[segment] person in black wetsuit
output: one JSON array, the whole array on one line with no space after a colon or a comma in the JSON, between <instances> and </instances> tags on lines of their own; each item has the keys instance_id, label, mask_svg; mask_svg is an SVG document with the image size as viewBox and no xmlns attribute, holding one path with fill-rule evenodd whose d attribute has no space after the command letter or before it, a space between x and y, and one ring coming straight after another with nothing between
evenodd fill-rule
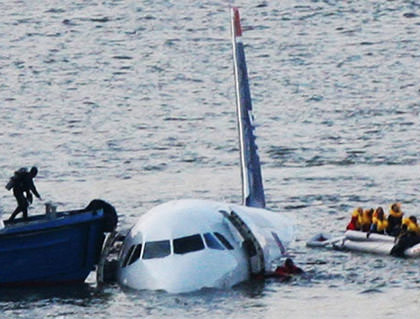
<instances>
[{"instance_id":1,"label":"person in black wetsuit","mask_svg":"<svg viewBox=\"0 0 420 319\"><path fill-rule=\"evenodd\" d=\"M402 212L400 203L395 203L391 205L388 217L388 226L386 230L386 232L390 235L395 237L398 236L401 230L402 221L404 213Z\"/></svg>"},{"instance_id":2,"label":"person in black wetsuit","mask_svg":"<svg viewBox=\"0 0 420 319\"><path fill-rule=\"evenodd\" d=\"M390 255L398 257L405 257L405 250L415 245L420 243L420 227L415 216L410 216L409 218L405 218L402 223L401 231L398 237L396 243L391 250Z\"/></svg>"},{"instance_id":3,"label":"person in black wetsuit","mask_svg":"<svg viewBox=\"0 0 420 319\"><path fill-rule=\"evenodd\" d=\"M23 218L26 219L28 218L28 207L31 202L32 204L32 192L38 199L42 199L36 188L32 179L35 178L39 170L33 166L29 172L24 172L15 183L13 186L13 193L16 199L18 206L7 221L13 222L16 215L22 212L23 214Z\"/></svg>"}]
</instances>

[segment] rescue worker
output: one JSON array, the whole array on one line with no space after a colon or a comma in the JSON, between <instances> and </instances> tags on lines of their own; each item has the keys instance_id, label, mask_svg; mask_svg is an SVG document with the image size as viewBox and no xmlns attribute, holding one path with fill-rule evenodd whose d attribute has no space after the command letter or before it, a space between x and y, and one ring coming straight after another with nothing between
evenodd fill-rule
<instances>
[{"instance_id":1,"label":"rescue worker","mask_svg":"<svg viewBox=\"0 0 420 319\"><path fill-rule=\"evenodd\" d=\"M361 207L357 207L352 213L350 222L348 224L346 228L346 230L359 230L361 229L361 225L359 221L360 219L360 222L363 214L363 208Z\"/></svg>"},{"instance_id":2,"label":"rescue worker","mask_svg":"<svg viewBox=\"0 0 420 319\"><path fill-rule=\"evenodd\" d=\"M385 230L387 229L388 225L388 220L386 219L384 211L382 207L378 207L373 214L372 221L372 223L368 235L367 233L367 237L369 237L369 234L372 233L385 234Z\"/></svg>"},{"instance_id":3,"label":"rescue worker","mask_svg":"<svg viewBox=\"0 0 420 319\"><path fill-rule=\"evenodd\" d=\"M404 218L402 224L402 232L410 232L417 235L420 235L420 228L418 224L417 219L415 216L409 216L408 218Z\"/></svg>"},{"instance_id":4,"label":"rescue worker","mask_svg":"<svg viewBox=\"0 0 420 319\"><path fill-rule=\"evenodd\" d=\"M392 236L398 236L400 232L402 223L403 213L401 209L401 204L399 203L395 203L391 205L388 217L388 222L387 233Z\"/></svg>"},{"instance_id":5,"label":"rescue worker","mask_svg":"<svg viewBox=\"0 0 420 319\"><path fill-rule=\"evenodd\" d=\"M404 257L404 251L408 248L420 243L420 228L417 222L417 218L415 216L411 216L408 218L404 218L403 223L402 221L401 231L397 239L397 242L391 250L390 254L397 257Z\"/></svg>"},{"instance_id":6,"label":"rescue worker","mask_svg":"<svg viewBox=\"0 0 420 319\"><path fill-rule=\"evenodd\" d=\"M364 210L362 215L360 216L359 214L359 221L360 227L363 232L368 232L370 229L372 222L372 218L374 210L371 208L372 209L368 209Z\"/></svg>"},{"instance_id":7,"label":"rescue worker","mask_svg":"<svg viewBox=\"0 0 420 319\"><path fill-rule=\"evenodd\" d=\"M33 198L32 194L34 194L38 199L42 199L36 188L32 179L35 178L39 170L35 167L32 167L28 173L27 171L22 173L18 180L16 180L12 188L14 196L17 202L17 207L12 214L8 220L9 222L13 222L17 214L21 212L23 213L23 218L24 220L28 218L28 207L32 202Z\"/></svg>"}]
</instances>

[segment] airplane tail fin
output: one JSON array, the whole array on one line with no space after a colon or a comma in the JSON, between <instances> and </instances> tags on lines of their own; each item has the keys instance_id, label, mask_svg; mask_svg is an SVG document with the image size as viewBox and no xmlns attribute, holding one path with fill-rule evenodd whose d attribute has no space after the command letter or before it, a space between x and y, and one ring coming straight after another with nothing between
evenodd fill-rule
<instances>
[{"instance_id":1,"label":"airplane tail fin","mask_svg":"<svg viewBox=\"0 0 420 319\"><path fill-rule=\"evenodd\" d=\"M255 127L253 122L252 105L247 70L244 48L241 38L242 34L239 12L238 8L233 7L231 10L231 20L232 42L233 55L237 113L239 136L241 171L243 204L248 206L265 208L265 199L260 162L255 141L255 137L254 133Z\"/></svg>"}]
</instances>

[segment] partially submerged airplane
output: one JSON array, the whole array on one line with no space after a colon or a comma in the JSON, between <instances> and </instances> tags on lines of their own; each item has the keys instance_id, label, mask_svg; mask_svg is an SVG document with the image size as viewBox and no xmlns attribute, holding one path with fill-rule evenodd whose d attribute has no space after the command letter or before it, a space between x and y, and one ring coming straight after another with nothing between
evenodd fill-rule
<instances>
[{"instance_id":1,"label":"partially submerged airplane","mask_svg":"<svg viewBox=\"0 0 420 319\"><path fill-rule=\"evenodd\" d=\"M263 274L271 271L280 257L286 254L285 248L294 238L295 229L293 218L284 214L275 213L265 209L265 200L260 163L255 142L252 108L244 49L241 39L242 34L238 8L231 8L231 25L238 125L239 133L243 204L239 205L206 200L192 199L175 200L155 207L141 216L125 237L119 256L117 270L117 280L122 285L137 289L164 290L171 293L184 293L206 288L227 288L249 279L254 274Z\"/></svg>"}]
</instances>

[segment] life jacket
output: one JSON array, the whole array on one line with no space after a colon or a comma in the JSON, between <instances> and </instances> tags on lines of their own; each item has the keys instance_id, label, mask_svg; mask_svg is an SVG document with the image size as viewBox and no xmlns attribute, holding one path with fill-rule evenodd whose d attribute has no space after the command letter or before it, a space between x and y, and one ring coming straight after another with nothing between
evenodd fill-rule
<instances>
[{"instance_id":1,"label":"life jacket","mask_svg":"<svg viewBox=\"0 0 420 319\"><path fill-rule=\"evenodd\" d=\"M361 225L359 222L359 214L357 209L356 209L352 212L351 216L351 220L348 224L346 228L348 230L359 230L361 229Z\"/></svg>"},{"instance_id":2,"label":"life jacket","mask_svg":"<svg viewBox=\"0 0 420 319\"><path fill-rule=\"evenodd\" d=\"M392 235L396 236L399 233L402 221L403 213L401 210L397 211L394 211L391 207L390 210L388 217L388 227L387 232Z\"/></svg>"},{"instance_id":3,"label":"life jacket","mask_svg":"<svg viewBox=\"0 0 420 319\"><path fill-rule=\"evenodd\" d=\"M378 207L374 212L372 216L372 226L374 225L373 229L378 233L384 233L385 231L388 227L388 222L387 218L384 213L382 208L380 207ZM379 218L380 214L382 216L381 219Z\"/></svg>"},{"instance_id":4,"label":"life jacket","mask_svg":"<svg viewBox=\"0 0 420 319\"><path fill-rule=\"evenodd\" d=\"M403 212L401 210L399 211L394 211L391 207L390 210L389 215L395 217L395 218L399 218L403 216Z\"/></svg>"},{"instance_id":5,"label":"life jacket","mask_svg":"<svg viewBox=\"0 0 420 319\"><path fill-rule=\"evenodd\" d=\"M376 225L376 230L379 234L380 233L384 232L387 227L388 227L388 223L387 219L383 218L383 220L379 220L377 217L373 219L372 223Z\"/></svg>"},{"instance_id":6,"label":"life jacket","mask_svg":"<svg viewBox=\"0 0 420 319\"><path fill-rule=\"evenodd\" d=\"M28 172L27 168L23 167L18 170L14 172L14 174L9 180L5 187L8 190L10 190L15 187L22 183L24 178L28 173Z\"/></svg>"},{"instance_id":7,"label":"life jacket","mask_svg":"<svg viewBox=\"0 0 420 319\"><path fill-rule=\"evenodd\" d=\"M369 224L373 223L372 222L372 216L370 214L370 210L364 210L364 211L362 215L360 220L362 225Z\"/></svg>"},{"instance_id":8,"label":"life jacket","mask_svg":"<svg viewBox=\"0 0 420 319\"><path fill-rule=\"evenodd\" d=\"M406 226L408 232L417 233L415 234L420 235L420 229L419 225L408 218L404 218L402 222L402 225Z\"/></svg>"},{"instance_id":9,"label":"life jacket","mask_svg":"<svg viewBox=\"0 0 420 319\"><path fill-rule=\"evenodd\" d=\"M368 231L372 222L372 217L370 208L366 210L364 210L362 215L358 215L358 222L361 226L361 229L364 231Z\"/></svg>"}]
</instances>

